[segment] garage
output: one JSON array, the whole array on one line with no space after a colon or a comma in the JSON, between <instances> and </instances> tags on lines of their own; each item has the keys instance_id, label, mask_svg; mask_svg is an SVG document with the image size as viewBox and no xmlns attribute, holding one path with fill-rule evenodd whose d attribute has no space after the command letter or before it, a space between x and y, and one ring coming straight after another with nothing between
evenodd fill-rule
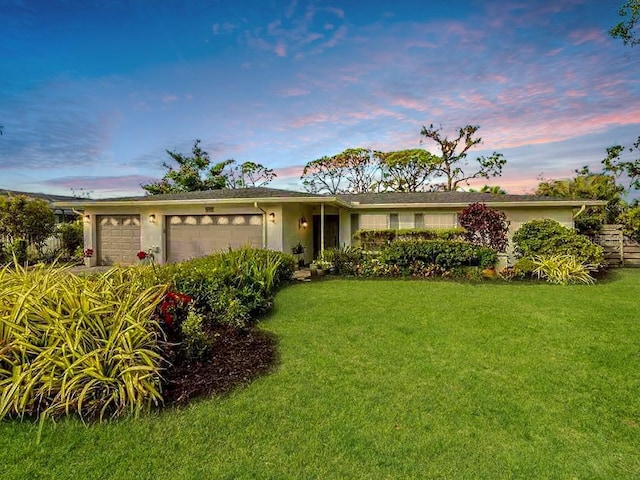
<instances>
[{"instance_id":1,"label":"garage","mask_svg":"<svg viewBox=\"0 0 640 480\"><path fill-rule=\"evenodd\" d=\"M137 262L136 254L140 251L140 219L139 215L104 215L97 217L97 253L99 265L130 265Z\"/></svg>"},{"instance_id":2,"label":"garage","mask_svg":"<svg viewBox=\"0 0 640 480\"><path fill-rule=\"evenodd\" d=\"M262 247L262 240L263 220L262 215L250 214L234 214L232 215L174 215L166 217L167 233L167 247L168 261L176 262L192 258L204 256L211 253L249 245L255 247Z\"/></svg>"}]
</instances>

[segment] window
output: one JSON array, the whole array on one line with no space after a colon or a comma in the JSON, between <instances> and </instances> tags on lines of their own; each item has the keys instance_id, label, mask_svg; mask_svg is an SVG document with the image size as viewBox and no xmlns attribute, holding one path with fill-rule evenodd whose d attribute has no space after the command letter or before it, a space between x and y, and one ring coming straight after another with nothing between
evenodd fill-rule
<instances>
[{"instance_id":1,"label":"window","mask_svg":"<svg viewBox=\"0 0 640 480\"><path fill-rule=\"evenodd\" d=\"M457 225L457 213L427 213L429 214L424 214L423 219L425 228L436 229L442 229L455 228Z\"/></svg>"},{"instance_id":2,"label":"window","mask_svg":"<svg viewBox=\"0 0 640 480\"><path fill-rule=\"evenodd\" d=\"M396 213L392 213L390 214L389 215L389 228L397 230L399 227L399 215Z\"/></svg>"},{"instance_id":3,"label":"window","mask_svg":"<svg viewBox=\"0 0 640 480\"><path fill-rule=\"evenodd\" d=\"M414 228L419 229L423 229L425 225L424 217L424 213L415 213L414 216Z\"/></svg>"},{"instance_id":4,"label":"window","mask_svg":"<svg viewBox=\"0 0 640 480\"><path fill-rule=\"evenodd\" d=\"M361 214L359 220L359 228L365 230L381 230L389 228L389 216L384 214Z\"/></svg>"},{"instance_id":5,"label":"window","mask_svg":"<svg viewBox=\"0 0 640 480\"><path fill-rule=\"evenodd\" d=\"M351 219L350 217L351 223L351 235L354 235L359 229L359 214L351 214Z\"/></svg>"}]
</instances>

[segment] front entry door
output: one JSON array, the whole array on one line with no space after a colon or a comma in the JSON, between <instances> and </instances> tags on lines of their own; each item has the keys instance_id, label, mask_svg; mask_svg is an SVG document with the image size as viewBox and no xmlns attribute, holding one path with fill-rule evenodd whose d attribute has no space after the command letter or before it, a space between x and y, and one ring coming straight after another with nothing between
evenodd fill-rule
<instances>
[{"instance_id":1,"label":"front entry door","mask_svg":"<svg viewBox=\"0 0 640 480\"><path fill-rule=\"evenodd\" d=\"M326 249L339 247L339 215L325 215L324 220L324 248ZM313 253L314 259L319 256L321 247L320 237L321 231L321 215L313 215Z\"/></svg>"}]
</instances>

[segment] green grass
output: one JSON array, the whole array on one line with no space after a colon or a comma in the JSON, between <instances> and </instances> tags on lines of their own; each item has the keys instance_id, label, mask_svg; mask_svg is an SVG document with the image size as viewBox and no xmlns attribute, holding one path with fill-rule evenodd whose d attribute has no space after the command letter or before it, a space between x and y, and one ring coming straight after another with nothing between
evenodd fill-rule
<instances>
[{"instance_id":1,"label":"green grass","mask_svg":"<svg viewBox=\"0 0 640 480\"><path fill-rule=\"evenodd\" d=\"M529 283L495 283L463 284L431 281L339 280L294 285L278 293L275 309L262 326L278 336L282 360L274 373L227 397L198 402L190 407L88 428L75 419L45 427L41 444L35 444L37 425L17 421L0 423L0 478L201 479L253 479L594 478L640 478L640 270L622 270L595 286L559 286Z\"/></svg>"}]
</instances>

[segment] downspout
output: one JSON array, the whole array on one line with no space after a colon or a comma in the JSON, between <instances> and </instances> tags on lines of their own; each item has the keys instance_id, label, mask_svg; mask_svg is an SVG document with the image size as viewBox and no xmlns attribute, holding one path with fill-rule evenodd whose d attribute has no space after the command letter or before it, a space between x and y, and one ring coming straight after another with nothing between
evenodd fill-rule
<instances>
[{"instance_id":1,"label":"downspout","mask_svg":"<svg viewBox=\"0 0 640 480\"><path fill-rule=\"evenodd\" d=\"M320 257L324 259L324 249L325 227L325 206L324 202L322 203L321 204L321 228L320 237L321 235L320 244Z\"/></svg>"},{"instance_id":2,"label":"downspout","mask_svg":"<svg viewBox=\"0 0 640 480\"><path fill-rule=\"evenodd\" d=\"M580 215L585 211L586 207L586 206L584 203L579 210L573 215L573 219L577 218Z\"/></svg>"},{"instance_id":3,"label":"downspout","mask_svg":"<svg viewBox=\"0 0 640 480\"><path fill-rule=\"evenodd\" d=\"M254 207L262 212L263 217L262 230L262 248L266 249L267 247L267 212L259 206L257 202L254 202Z\"/></svg>"}]
</instances>

